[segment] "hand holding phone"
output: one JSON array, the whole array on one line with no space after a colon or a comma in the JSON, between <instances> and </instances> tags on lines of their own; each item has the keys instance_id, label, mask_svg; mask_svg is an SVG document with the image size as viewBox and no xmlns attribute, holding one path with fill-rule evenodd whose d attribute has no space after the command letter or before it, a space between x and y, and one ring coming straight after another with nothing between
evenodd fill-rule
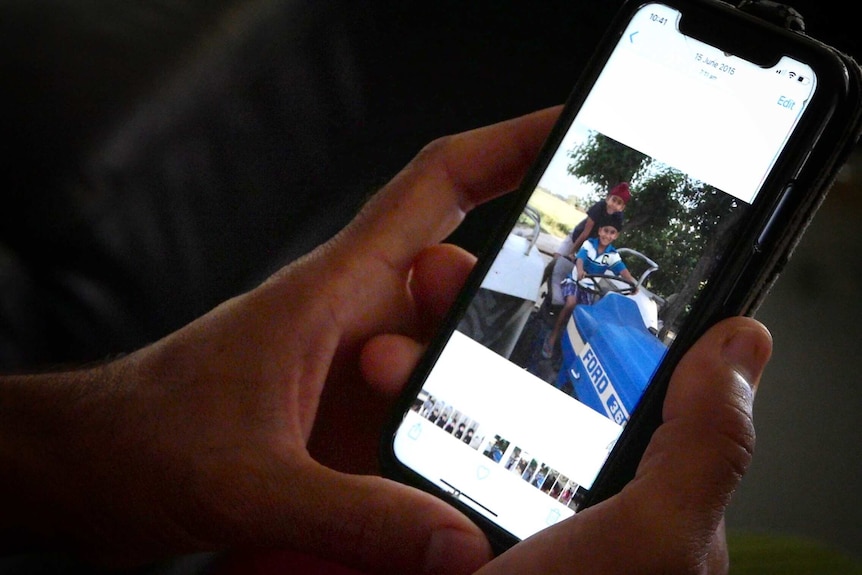
<instances>
[{"instance_id":1,"label":"hand holding phone","mask_svg":"<svg viewBox=\"0 0 862 575\"><path fill-rule=\"evenodd\" d=\"M603 504L580 513L521 542L480 570L480 574L572 572L585 575L604 575L608 573L726 573L729 560L724 538L722 513L750 461L754 438L751 417L752 397L771 346L769 334L754 321L734 317L712 328L687 354L672 378L665 404L665 421L645 454L635 480Z\"/></svg>"},{"instance_id":2,"label":"hand holding phone","mask_svg":"<svg viewBox=\"0 0 862 575\"><path fill-rule=\"evenodd\" d=\"M711 326L729 316L752 313L781 268L859 132L859 70L848 58L808 38L770 25L720 2L695 0L626 4L574 91L531 174L523 181L516 210L497 226L459 302L420 365L384 439L383 460L390 474L446 499L477 521L501 550L616 494L629 481L661 417L668 380L688 348ZM592 268L582 279L565 258L550 259L546 243L565 234L580 238L573 221L560 221L567 207L583 211L595 234L575 248L577 260ZM632 189L622 218L614 218L614 191L622 181Z\"/></svg>"}]
</instances>

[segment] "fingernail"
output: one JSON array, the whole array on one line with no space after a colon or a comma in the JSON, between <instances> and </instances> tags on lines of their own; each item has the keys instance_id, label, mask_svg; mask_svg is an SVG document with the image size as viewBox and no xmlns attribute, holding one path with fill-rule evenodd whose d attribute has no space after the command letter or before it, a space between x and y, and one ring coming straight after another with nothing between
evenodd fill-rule
<instances>
[{"instance_id":1,"label":"fingernail","mask_svg":"<svg viewBox=\"0 0 862 575\"><path fill-rule=\"evenodd\" d=\"M491 559L491 550L486 538L454 529L440 529L433 533L428 545L422 572L424 575L472 573Z\"/></svg>"},{"instance_id":2,"label":"fingernail","mask_svg":"<svg viewBox=\"0 0 862 575\"><path fill-rule=\"evenodd\" d=\"M751 386L755 387L766 364L771 354L771 346L761 331L746 328L736 331L726 342L722 351L722 356L727 363L733 366L736 371L742 375Z\"/></svg>"}]
</instances>

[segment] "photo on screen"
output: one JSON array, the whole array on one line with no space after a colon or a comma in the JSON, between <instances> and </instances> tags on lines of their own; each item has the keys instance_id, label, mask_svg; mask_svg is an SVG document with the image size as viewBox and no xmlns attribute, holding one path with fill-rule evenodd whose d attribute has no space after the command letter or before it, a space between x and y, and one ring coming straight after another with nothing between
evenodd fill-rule
<instances>
[{"instance_id":1,"label":"photo on screen","mask_svg":"<svg viewBox=\"0 0 862 575\"><path fill-rule=\"evenodd\" d=\"M639 398L709 276L748 204L619 142L575 123L545 172L457 330L564 393L624 426Z\"/></svg>"}]
</instances>

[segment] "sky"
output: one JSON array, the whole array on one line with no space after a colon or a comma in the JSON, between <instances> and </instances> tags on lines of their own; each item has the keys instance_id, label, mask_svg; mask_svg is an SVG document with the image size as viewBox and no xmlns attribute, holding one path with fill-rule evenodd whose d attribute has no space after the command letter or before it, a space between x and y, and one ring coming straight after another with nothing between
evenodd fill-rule
<instances>
[{"instance_id":1,"label":"sky","mask_svg":"<svg viewBox=\"0 0 862 575\"><path fill-rule=\"evenodd\" d=\"M567 168L571 161L568 155L569 150L583 143L588 137L590 133L582 124L573 123L563 140L557 152L539 182L539 186L554 194L564 197L574 196L581 199L595 195L595 190L592 184L587 184L576 177L568 174Z\"/></svg>"}]
</instances>

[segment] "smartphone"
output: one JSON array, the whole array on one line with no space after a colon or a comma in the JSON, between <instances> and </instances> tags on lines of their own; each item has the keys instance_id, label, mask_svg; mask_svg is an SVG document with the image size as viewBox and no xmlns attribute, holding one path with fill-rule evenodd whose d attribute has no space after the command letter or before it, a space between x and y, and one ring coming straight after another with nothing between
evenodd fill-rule
<instances>
[{"instance_id":1,"label":"smartphone","mask_svg":"<svg viewBox=\"0 0 862 575\"><path fill-rule=\"evenodd\" d=\"M859 136L859 69L850 58L824 44L722 2L710 0L640 0L624 4L578 82L536 162L513 199L511 212L496 222L463 293L413 375L382 440L382 464L387 475L426 490L452 503L483 527L499 551L619 491L630 478L659 420L669 375L687 348L712 324L728 316L754 313ZM567 246L578 223L592 220L597 235L580 245ZM613 196L622 197L621 182L629 191L622 212ZM588 262L591 273L580 273L575 261Z\"/></svg>"}]
</instances>

